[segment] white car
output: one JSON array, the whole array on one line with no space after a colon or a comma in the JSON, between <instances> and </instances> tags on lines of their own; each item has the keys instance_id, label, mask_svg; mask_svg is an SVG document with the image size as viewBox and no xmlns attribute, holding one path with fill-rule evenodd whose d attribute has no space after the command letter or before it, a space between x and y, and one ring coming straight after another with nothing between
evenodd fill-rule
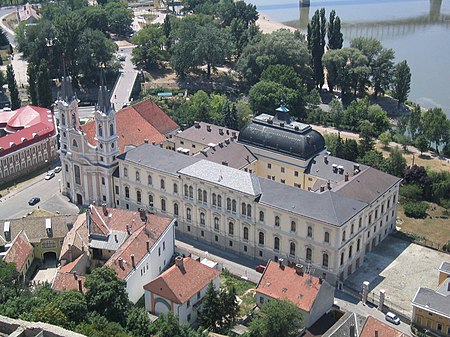
<instances>
[{"instance_id":1,"label":"white car","mask_svg":"<svg viewBox=\"0 0 450 337\"><path fill-rule=\"evenodd\" d=\"M392 323L398 325L400 324L400 320L398 316L391 312L387 312L385 316L385 318L387 321Z\"/></svg>"},{"instance_id":2,"label":"white car","mask_svg":"<svg viewBox=\"0 0 450 337\"><path fill-rule=\"evenodd\" d=\"M56 166L58 167L55 167L54 171L55 173L59 173L60 172L62 168L60 166Z\"/></svg>"},{"instance_id":3,"label":"white car","mask_svg":"<svg viewBox=\"0 0 450 337\"><path fill-rule=\"evenodd\" d=\"M55 178L55 174L52 170L50 173L49 171L45 177L45 180L49 180L53 178L54 176Z\"/></svg>"}]
</instances>

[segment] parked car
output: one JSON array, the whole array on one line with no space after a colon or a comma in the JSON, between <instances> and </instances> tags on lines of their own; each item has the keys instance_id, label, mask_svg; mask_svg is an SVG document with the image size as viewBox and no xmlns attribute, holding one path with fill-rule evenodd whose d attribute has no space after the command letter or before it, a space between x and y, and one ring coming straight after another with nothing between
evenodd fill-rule
<instances>
[{"instance_id":1,"label":"parked car","mask_svg":"<svg viewBox=\"0 0 450 337\"><path fill-rule=\"evenodd\" d=\"M31 198L28 202L29 205L32 206L40 202L40 198L38 197L35 197Z\"/></svg>"},{"instance_id":2,"label":"parked car","mask_svg":"<svg viewBox=\"0 0 450 337\"><path fill-rule=\"evenodd\" d=\"M55 167L54 171L55 173L59 173L62 169L60 166L56 166L58 167Z\"/></svg>"},{"instance_id":3,"label":"parked car","mask_svg":"<svg viewBox=\"0 0 450 337\"><path fill-rule=\"evenodd\" d=\"M400 320L398 316L391 312L387 312L385 316L385 318L387 321L397 325L400 324Z\"/></svg>"},{"instance_id":4,"label":"parked car","mask_svg":"<svg viewBox=\"0 0 450 337\"><path fill-rule=\"evenodd\" d=\"M55 173L52 171L50 171L50 173L49 171L45 177L45 180L49 180L53 178L54 176L55 178Z\"/></svg>"},{"instance_id":5,"label":"parked car","mask_svg":"<svg viewBox=\"0 0 450 337\"><path fill-rule=\"evenodd\" d=\"M261 265L263 264L256 266L255 270L260 273L263 273L265 271L266 265Z\"/></svg>"}]
</instances>

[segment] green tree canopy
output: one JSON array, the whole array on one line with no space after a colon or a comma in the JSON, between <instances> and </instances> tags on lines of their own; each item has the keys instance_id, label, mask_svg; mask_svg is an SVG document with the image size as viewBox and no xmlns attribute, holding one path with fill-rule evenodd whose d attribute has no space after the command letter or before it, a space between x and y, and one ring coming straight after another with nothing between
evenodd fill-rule
<instances>
[{"instance_id":1,"label":"green tree canopy","mask_svg":"<svg viewBox=\"0 0 450 337\"><path fill-rule=\"evenodd\" d=\"M13 68L11 64L10 63L7 67L7 72L6 70L8 88L10 95L11 105L11 109L14 110L18 109L21 105L21 101L19 97L19 93L15 76Z\"/></svg>"},{"instance_id":2,"label":"green tree canopy","mask_svg":"<svg viewBox=\"0 0 450 337\"><path fill-rule=\"evenodd\" d=\"M128 34L131 30L131 24L133 20L133 14L132 10L128 8L127 4L120 2L109 2L104 5L104 8L108 22L108 31L114 34L123 35Z\"/></svg>"},{"instance_id":3,"label":"green tree canopy","mask_svg":"<svg viewBox=\"0 0 450 337\"><path fill-rule=\"evenodd\" d=\"M157 65L167 58L164 48L167 38L165 35L161 25L156 24L146 26L138 32L136 34L133 38L133 42L136 46L132 52L132 60L134 64L141 66L148 70Z\"/></svg>"},{"instance_id":4,"label":"green tree canopy","mask_svg":"<svg viewBox=\"0 0 450 337\"><path fill-rule=\"evenodd\" d=\"M341 49L343 44L343 35L341 31L341 22L339 16L336 16L336 12L333 9L330 13L327 32L328 42L328 48L331 49Z\"/></svg>"},{"instance_id":5,"label":"green tree canopy","mask_svg":"<svg viewBox=\"0 0 450 337\"><path fill-rule=\"evenodd\" d=\"M407 99L410 91L411 77L411 72L406 60L404 60L395 66L394 76L392 86L392 93L394 98L398 100L398 109L401 103L404 103Z\"/></svg>"}]
</instances>

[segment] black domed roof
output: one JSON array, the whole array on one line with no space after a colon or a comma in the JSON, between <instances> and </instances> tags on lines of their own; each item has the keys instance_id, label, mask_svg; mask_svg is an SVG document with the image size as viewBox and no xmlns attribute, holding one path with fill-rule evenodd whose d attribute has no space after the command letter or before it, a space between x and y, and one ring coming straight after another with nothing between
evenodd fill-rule
<instances>
[{"instance_id":1,"label":"black domed roof","mask_svg":"<svg viewBox=\"0 0 450 337\"><path fill-rule=\"evenodd\" d=\"M322 135L313 129L308 125L296 122L287 123L280 121L281 119L265 114L258 116L249 124L242 129L239 134L238 141L243 144L265 149L295 157L303 160L307 160L325 149L325 141Z\"/></svg>"}]
</instances>

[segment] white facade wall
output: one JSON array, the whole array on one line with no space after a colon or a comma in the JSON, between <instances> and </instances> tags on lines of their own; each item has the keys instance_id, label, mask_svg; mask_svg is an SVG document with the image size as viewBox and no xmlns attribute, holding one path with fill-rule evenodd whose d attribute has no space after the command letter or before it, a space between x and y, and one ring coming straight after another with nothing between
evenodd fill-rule
<instances>
[{"instance_id":1,"label":"white facade wall","mask_svg":"<svg viewBox=\"0 0 450 337\"><path fill-rule=\"evenodd\" d=\"M143 286L158 276L169 264L174 253L175 240L174 221L171 224L155 244L151 248L150 252L144 256L144 257L136 266L136 268L124 279L127 283L126 290L128 294L129 300L135 303L141 298L144 293Z\"/></svg>"}]
</instances>

